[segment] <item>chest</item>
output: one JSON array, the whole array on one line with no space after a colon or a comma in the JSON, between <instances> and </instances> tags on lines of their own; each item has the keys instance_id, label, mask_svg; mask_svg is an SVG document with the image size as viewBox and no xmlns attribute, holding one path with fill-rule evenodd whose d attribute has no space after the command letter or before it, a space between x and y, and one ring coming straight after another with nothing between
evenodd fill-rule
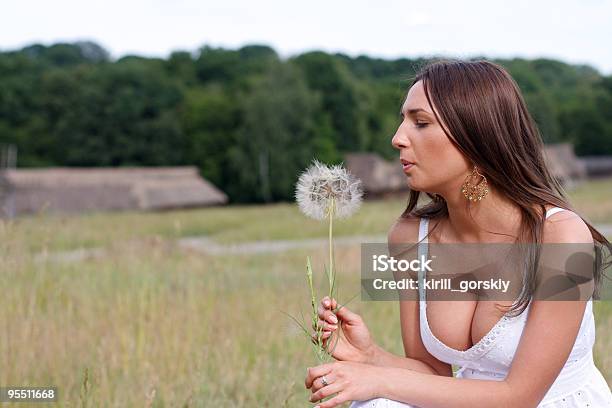
<instances>
[{"instance_id":1,"label":"chest","mask_svg":"<svg viewBox=\"0 0 612 408\"><path fill-rule=\"evenodd\" d=\"M430 329L434 336L452 349L464 351L470 348L488 334L502 317L504 312L494 305L508 305L509 302L497 301L431 301L427 303L426 314Z\"/></svg>"}]
</instances>

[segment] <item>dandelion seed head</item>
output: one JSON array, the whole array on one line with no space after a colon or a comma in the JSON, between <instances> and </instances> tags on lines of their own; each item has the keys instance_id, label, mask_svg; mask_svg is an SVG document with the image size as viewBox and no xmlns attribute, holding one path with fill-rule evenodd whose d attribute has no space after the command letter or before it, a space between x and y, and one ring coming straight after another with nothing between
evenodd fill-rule
<instances>
[{"instance_id":1,"label":"dandelion seed head","mask_svg":"<svg viewBox=\"0 0 612 408\"><path fill-rule=\"evenodd\" d=\"M306 216L319 220L327 219L330 215L334 218L347 218L357 211L361 204L363 194L360 180L351 175L342 165L326 165L314 159L313 164L301 174L297 182L295 196L300 209Z\"/></svg>"}]
</instances>

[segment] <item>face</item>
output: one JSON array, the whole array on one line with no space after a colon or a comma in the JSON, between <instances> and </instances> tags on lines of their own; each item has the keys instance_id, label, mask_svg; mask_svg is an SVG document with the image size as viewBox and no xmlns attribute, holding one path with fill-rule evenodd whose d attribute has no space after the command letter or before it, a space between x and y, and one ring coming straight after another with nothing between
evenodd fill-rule
<instances>
[{"instance_id":1,"label":"face","mask_svg":"<svg viewBox=\"0 0 612 408\"><path fill-rule=\"evenodd\" d=\"M422 81L418 81L410 89L401 110L402 121L392 140L392 145L399 151L405 174L407 175L409 187L414 190L445 195L452 191L456 191L469 173L471 169L470 162L451 142L436 119L428 102L423 87Z\"/></svg>"}]
</instances>

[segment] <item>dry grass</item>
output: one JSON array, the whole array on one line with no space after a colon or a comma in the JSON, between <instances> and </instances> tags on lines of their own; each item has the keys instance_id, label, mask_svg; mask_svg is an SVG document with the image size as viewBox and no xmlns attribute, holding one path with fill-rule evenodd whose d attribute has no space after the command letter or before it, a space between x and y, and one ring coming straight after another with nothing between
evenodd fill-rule
<instances>
[{"instance_id":1,"label":"dry grass","mask_svg":"<svg viewBox=\"0 0 612 408\"><path fill-rule=\"evenodd\" d=\"M612 223L612 179L608 178L605 179L593 180L580 185L570 192L571 199L576 208L591 221L597 223Z\"/></svg>"},{"instance_id":2,"label":"dry grass","mask_svg":"<svg viewBox=\"0 0 612 408\"><path fill-rule=\"evenodd\" d=\"M155 390L152 406L269 406L304 406L307 394L302 384L306 367L315 363L310 349L280 309L299 315L299 299L303 299L302 310L309 310L303 271L306 252L300 251L273 256L208 257L179 250L170 241L150 240L128 245L116 246L108 258L65 264L47 262L35 263L24 253L3 264L3 277L0 286L4 295L0 303L0 321L11 329L0 337L0 384L57 385L63 406L142 406ZM400 352L399 332L393 304L360 305L375 331L385 334L381 342ZM358 290L358 247L338 251L338 261L347 266L339 276L348 298ZM327 254L323 250L313 258L320 264ZM88 378L87 392L83 384L86 370Z\"/></svg>"},{"instance_id":3,"label":"dry grass","mask_svg":"<svg viewBox=\"0 0 612 408\"><path fill-rule=\"evenodd\" d=\"M284 254L212 257L179 249L174 243L174 237L206 233L222 241L311 237L325 235L321 224L308 221L292 205L257 206L148 214L100 214L71 218L41 216L0 224L0 321L4 327L0 340L0 385L57 385L62 406L243 407L308 406L307 393L303 386L305 367L316 363L311 350L281 309L298 316L299 310L308 311L308 294L304 272L306 255L312 255L315 271L322 271L326 251L296 250ZM361 302L355 298L351 307L363 315L378 343L397 354L402 352L397 305L391 302ZM405 204L400 199L388 202L366 203L358 218L338 225L338 234L383 234ZM612 383L612 305L608 302L596 302L597 341L595 348L596 363L608 381ZM359 291L359 246L336 248L340 299L347 299ZM112 249L106 257L67 263L34 260L32 253L84 246L102 246ZM603 208L612 207L612 188L605 194L600 190L611 184L597 184L593 190L577 191L577 204L598 222L612 222ZM319 289L327 287L319 273Z\"/></svg>"},{"instance_id":4,"label":"dry grass","mask_svg":"<svg viewBox=\"0 0 612 408\"><path fill-rule=\"evenodd\" d=\"M0 226L8 234L24 242L30 251L53 250L62 250L106 246L118 241L131 241L153 236L172 238L191 236L209 236L222 243L253 241L265 239L300 239L326 236L321 234L321 224L316 221L308 219L301 214L295 204L282 203L264 206L260 205L219 207L203 209L152 213L123 212L119 213L96 213L75 217L45 214L13 220ZM362 234L386 234L388 228L405 206L405 200L397 200L371 202L349 220L339 220L334 226L335 236Z\"/></svg>"}]
</instances>

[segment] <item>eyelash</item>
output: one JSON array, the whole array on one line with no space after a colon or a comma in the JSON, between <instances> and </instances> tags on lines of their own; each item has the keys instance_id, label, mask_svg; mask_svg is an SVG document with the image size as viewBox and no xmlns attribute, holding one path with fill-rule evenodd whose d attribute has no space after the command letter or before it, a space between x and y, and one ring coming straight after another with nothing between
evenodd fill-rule
<instances>
[{"instance_id":1,"label":"eyelash","mask_svg":"<svg viewBox=\"0 0 612 408\"><path fill-rule=\"evenodd\" d=\"M415 125L415 127L420 128L425 128L428 124L429 123L425 123L421 122L422 123L416 122ZM406 119L402 116L404 115L400 115L400 121L404 122L403 121Z\"/></svg>"}]
</instances>

